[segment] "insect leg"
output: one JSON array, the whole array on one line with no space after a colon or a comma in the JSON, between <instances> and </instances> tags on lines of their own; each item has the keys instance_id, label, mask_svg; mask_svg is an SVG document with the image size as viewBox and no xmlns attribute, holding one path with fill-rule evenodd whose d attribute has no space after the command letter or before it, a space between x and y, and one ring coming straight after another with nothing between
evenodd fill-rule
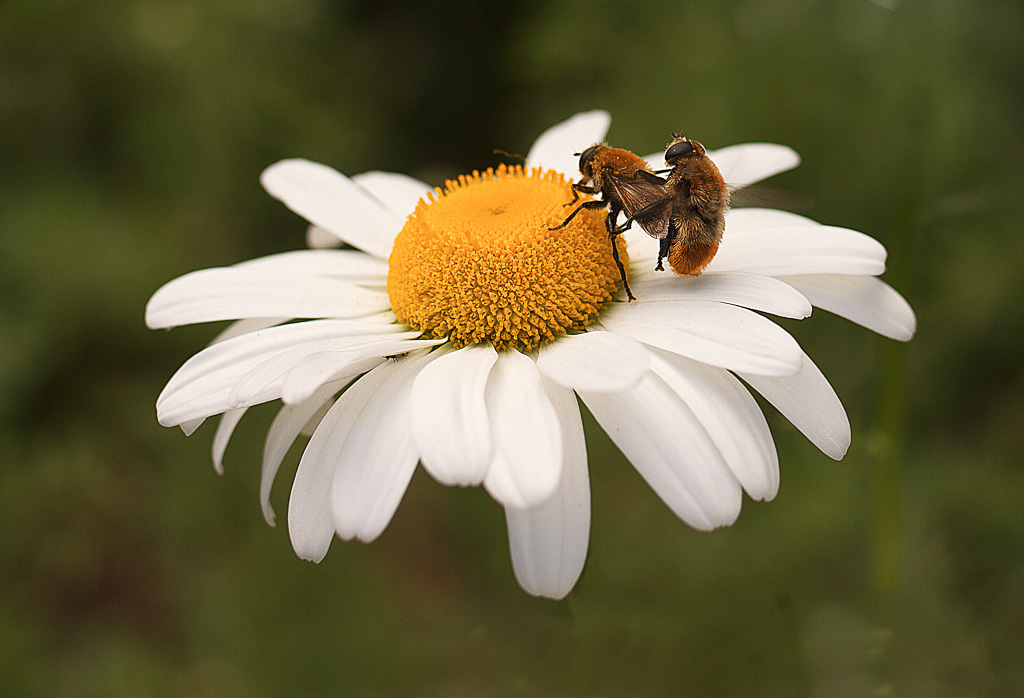
<instances>
[{"instance_id":1,"label":"insect leg","mask_svg":"<svg viewBox=\"0 0 1024 698\"><path fill-rule=\"evenodd\" d=\"M616 243L616 237L612 236L611 241L613 258L620 272L620 276L622 280L624 289L627 294L627 298L629 302L636 300L629 287L624 267L620 259Z\"/></svg>"},{"instance_id":2,"label":"insect leg","mask_svg":"<svg viewBox=\"0 0 1024 698\"><path fill-rule=\"evenodd\" d=\"M658 200L645 206L627 218L624 224L620 227L609 231L610 234L618 234L624 232L630 228L634 220L646 218L667 204L665 200Z\"/></svg>"},{"instance_id":3,"label":"insect leg","mask_svg":"<svg viewBox=\"0 0 1024 698\"><path fill-rule=\"evenodd\" d=\"M600 190L590 186L579 183L575 183L570 186L573 192L573 199L563 206L570 206L574 204L579 200L581 192L593 195L600 193Z\"/></svg>"},{"instance_id":4,"label":"insect leg","mask_svg":"<svg viewBox=\"0 0 1024 698\"><path fill-rule=\"evenodd\" d=\"M609 234L613 237L626 231L631 228L631 226L634 221L635 215L627 218L624 224L621 226L609 231Z\"/></svg>"},{"instance_id":5,"label":"insect leg","mask_svg":"<svg viewBox=\"0 0 1024 698\"><path fill-rule=\"evenodd\" d=\"M663 263L663 259L668 256L671 244L675 237L674 231L670 228L670 233L664 238L660 240L659 254L656 267L656 271L664 271Z\"/></svg>"},{"instance_id":6,"label":"insect leg","mask_svg":"<svg viewBox=\"0 0 1024 698\"><path fill-rule=\"evenodd\" d=\"M579 205L560 225L553 227L548 227L549 230L557 230L567 225L581 210L586 209L590 210L602 208L606 207L606 202L598 200L592 200Z\"/></svg>"},{"instance_id":7,"label":"insect leg","mask_svg":"<svg viewBox=\"0 0 1024 698\"><path fill-rule=\"evenodd\" d=\"M608 211L605 222L606 224L606 229L610 237L614 239L617 234L616 227L616 221L620 212L622 211L622 206L617 200L613 199L608 202Z\"/></svg>"},{"instance_id":8,"label":"insect leg","mask_svg":"<svg viewBox=\"0 0 1024 698\"><path fill-rule=\"evenodd\" d=\"M629 287L625 270L620 258L617 248L616 239L620 231L616 230L615 222L621 209L614 200L610 205L610 209L606 218L606 227L611 241L613 258L618 268L625 292L626 291L628 302L636 300Z\"/></svg>"}]
</instances>

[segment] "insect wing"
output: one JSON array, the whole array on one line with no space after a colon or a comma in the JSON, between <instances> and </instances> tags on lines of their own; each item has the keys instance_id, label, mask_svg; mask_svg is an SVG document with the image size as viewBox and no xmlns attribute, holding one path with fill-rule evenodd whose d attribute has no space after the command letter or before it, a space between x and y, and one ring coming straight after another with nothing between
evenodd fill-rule
<instances>
[{"instance_id":1,"label":"insect wing","mask_svg":"<svg viewBox=\"0 0 1024 698\"><path fill-rule=\"evenodd\" d=\"M651 203L634 214L633 219L648 235L656 239L663 239L668 235L672 208L671 206L672 200L667 197Z\"/></svg>"},{"instance_id":2,"label":"insect wing","mask_svg":"<svg viewBox=\"0 0 1024 698\"><path fill-rule=\"evenodd\" d=\"M730 194L730 204L732 208L771 208L780 209L796 213L805 213L814 206L811 197L791 191L758 184L750 185L743 187L736 187L727 183L727 188Z\"/></svg>"},{"instance_id":3,"label":"insect wing","mask_svg":"<svg viewBox=\"0 0 1024 698\"><path fill-rule=\"evenodd\" d=\"M640 172L641 176L631 177L608 176L607 180L611 186L615 198L620 201L627 216L632 217L649 236L662 240L668 234L669 220L671 212L671 199L664 180L650 173Z\"/></svg>"}]
</instances>

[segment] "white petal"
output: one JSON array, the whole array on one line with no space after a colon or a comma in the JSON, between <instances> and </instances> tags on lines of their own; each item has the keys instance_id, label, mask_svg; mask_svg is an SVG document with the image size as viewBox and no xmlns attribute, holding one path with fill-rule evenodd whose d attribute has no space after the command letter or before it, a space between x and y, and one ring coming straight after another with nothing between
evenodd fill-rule
<instances>
[{"instance_id":1,"label":"white petal","mask_svg":"<svg viewBox=\"0 0 1024 698\"><path fill-rule=\"evenodd\" d=\"M542 386L541 375L532 359L514 350L500 354L491 371L487 385L486 403L494 449L494 457L485 477L484 486L495 500L504 505L525 508L539 504L552 495L561 476L563 444L557 414Z\"/></svg>"},{"instance_id":2,"label":"white petal","mask_svg":"<svg viewBox=\"0 0 1024 698\"><path fill-rule=\"evenodd\" d=\"M577 114L569 119L546 130L537 139L527 154L526 161L526 168L540 167L557 171L569 177L579 177L578 162L579 156L573 153L580 153L588 147L603 140L610 125L611 117L606 111L594 110Z\"/></svg>"},{"instance_id":3,"label":"white petal","mask_svg":"<svg viewBox=\"0 0 1024 698\"><path fill-rule=\"evenodd\" d=\"M366 334L373 333L386 336L404 329L403 326L351 320L319 320L273 327L233 338L208 347L192 357L174 374L157 400L158 419L162 425L169 426L221 413L238 406L229 403L228 396L235 384L252 369L274 356L303 346L311 353L324 348L344 337L359 333Z\"/></svg>"},{"instance_id":4,"label":"white petal","mask_svg":"<svg viewBox=\"0 0 1024 698\"><path fill-rule=\"evenodd\" d=\"M392 518L414 472L419 456L412 434L409 396L416 375L433 356L423 353L387 362L370 373L384 374L373 382L374 390L370 395L350 403L344 403L344 418L353 423L345 439L333 438L318 444L318 458L325 458L336 465L331 491L331 510L337 535L345 540L357 539L363 542L371 542L381 534ZM333 409L326 416L307 447L307 454L320 433L332 418ZM338 403L363 381L364 377L343 394Z\"/></svg>"},{"instance_id":5,"label":"white petal","mask_svg":"<svg viewBox=\"0 0 1024 698\"><path fill-rule=\"evenodd\" d=\"M385 206L346 176L327 166L301 159L288 159L270 166L261 174L261 182L268 192L306 220L334 234L340 239L380 259L388 258L391 244L404 223L404 218Z\"/></svg>"},{"instance_id":6,"label":"white petal","mask_svg":"<svg viewBox=\"0 0 1024 698\"><path fill-rule=\"evenodd\" d=\"M727 466L713 441L691 410L663 380L651 372L636 387L619 393L595 393L581 392L580 396L600 425L661 499L685 522L701 531L732 524L739 514L742 498L741 486Z\"/></svg>"},{"instance_id":7,"label":"white petal","mask_svg":"<svg viewBox=\"0 0 1024 698\"><path fill-rule=\"evenodd\" d=\"M300 432L303 436L311 437L322 420L332 403L328 402L323 405L307 422L302 428ZM326 389L328 386L322 386L322 389Z\"/></svg>"},{"instance_id":8,"label":"white petal","mask_svg":"<svg viewBox=\"0 0 1024 698\"><path fill-rule=\"evenodd\" d=\"M280 392L280 400L287 405L294 405L304 402L326 385L341 381L348 381L374 368L385 360L386 356L399 352L393 343L387 342L345 352L321 352L306 356L283 375L283 379L276 385L276 392Z\"/></svg>"},{"instance_id":9,"label":"white petal","mask_svg":"<svg viewBox=\"0 0 1024 698\"><path fill-rule=\"evenodd\" d=\"M433 187L419 180L404 174L376 171L370 171L353 176L353 180L383 204L400 216L404 218L412 213L420 199L424 198Z\"/></svg>"},{"instance_id":10,"label":"white petal","mask_svg":"<svg viewBox=\"0 0 1024 698\"><path fill-rule=\"evenodd\" d=\"M398 340L403 335L395 335L395 339L372 343L362 348L344 352L334 351L323 352L308 356L287 372L281 387L281 399L288 404L298 403L305 400L324 383L363 372L374 366L381 357L403 354L412 351L445 343L448 339L414 339L410 337Z\"/></svg>"},{"instance_id":11,"label":"white petal","mask_svg":"<svg viewBox=\"0 0 1024 698\"><path fill-rule=\"evenodd\" d=\"M307 227L306 238L307 247L315 250L336 248L341 247L344 243L334 234L316 225L311 224Z\"/></svg>"},{"instance_id":12,"label":"white petal","mask_svg":"<svg viewBox=\"0 0 1024 698\"><path fill-rule=\"evenodd\" d=\"M726 215L726 232L745 232L769 229L820 226L820 223L804 216L778 209L752 208L739 208L728 211Z\"/></svg>"},{"instance_id":13,"label":"white petal","mask_svg":"<svg viewBox=\"0 0 1024 698\"><path fill-rule=\"evenodd\" d=\"M750 496L756 500L771 500L777 494L779 483L779 467L777 453L768 425L760 408L746 387L729 372L665 352L654 357L652 368L686 403L711 437L733 474Z\"/></svg>"},{"instance_id":14,"label":"white petal","mask_svg":"<svg viewBox=\"0 0 1024 698\"><path fill-rule=\"evenodd\" d=\"M293 548L299 557L318 562L325 556L335 532L335 527L330 505L332 482L339 464L337 456L363 408L386 383L395 370L394 362L386 362L365 375L343 392L328 411L313 434L300 460L290 494L288 508L288 529Z\"/></svg>"},{"instance_id":15,"label":"white petal","mask_svg":"<svg viewBox=\"0 0 1024 698\"><path fill-rule=\"evenodd\" d=\"M331 509L332 485L336 473L342 466L338 456L367 406L386 390L393 379L408 366L409 359L385 362L363 376L342 393L323 417L313 434L300 460L290 495L288 513L289 534L295 551L300 557L318 562L325 556L336 529Z\"/></svg>"},{"instance_id":16,"label":"white petal","mask_svg":"<svg viewBox=\"0 0 1024 698\"><path fill-rule=\"evenodd\" d=\"M770 228L745 231L727 229L717 254L708 266L708 271L746 271L775 276L802 274L861 274L878 275L885 271L886 250L881 244L863 233L839 227L798 225L790 227Z\"/></svg>"},{"instance_id":17,"label":"white petal","mask_svg":"<svg viewBox=\"0 0 1024 698\"><path fill-rule=\"evenodd\" d=\"M648 344L719 367L768 375L788 375L800 369L802 352L794 339L778 325L751 311L732 305L707 301L666 302L650 303L615 304L602 315L601 324L608 330L621 333Z\"/></svg>"},{"instance_id":18,"label":"white petal","mask_svg":"<svg viewBox=\"0 0 1024 698\"><path fill-rule=\"evenodd\" d=\"M659 241L643 232L638 226L634 226L621 235L619 239L624 241L629 255L630 280L631 286L642 278L659 278L661 273L653 273L654 263L659 251Z\"/></svg>"},{"instance_id":19,"label":"white petal","mask_svg":"<svg viewBox=\"0 0 1024 698\"><path fill-rule=\"evenodd\" d=\"M800 164L800 156L792 149L783 145L767 143L748 143L729 146L707 152L708 157L715 163L727 184L735 188L743 187L796 167ZM652 169L659 170L667 168L663 151L645 156Z\"/></svg>"},{"instance_id":20,"label":"white petal","mask_svg":"<svg viewBox=\"0 0 1024 698\"><path fill-rule=\"evenodd\" d=\"M327 406L333 395L345 386L345 381L340 381L323 386L307 400L297 405L283 405L268 430L264 448L260 487L260 506L266 521L271 526L275 526L275 514L270 504L270 496L273 483L279 468L291 445L312 417Z\"/></svg>"},{"instance_id":21,"label":"white petal","mask_svg":"<svg viewBox=\"0 0 1024 698\"><path fill-rule=\"evenodd\" d=\"M389 335L373 335L350 337L335 337L325 341L315 342L273 355L249 371L240 378L228 394L228 402L233 407L249 406L283 397L285 380L298 368L300 375L291 388L289 403L299 402L324 383L342 376L334 374L350 374L367 370L378 362L373 362L361 368L349 369L369 357L381 357L402 351L400 345L405 341L411 341L420 333L414 331ZM316 365L307 371L301 368L314 357L331 354L331 364L328 370L322 370L322 361L312 360Z\"/></svg>"},{"instance_id":22,"label":"white petal","mask_svg":"<svg viewBox=\"0 0 1024 698\"><path fill-rule=\"evenodd\" d=\"M222 342L232 338L255 332L284 323L294 318L247 318L247 319L235 321L219 333L211 340L210 345Z\"/></svg>"},{"instance_id":23,"label":"white petal","mask_svg":"<svg viewBox=\"0 0 1024 698\"><path fill-rule=\"evenodd\" d=\"M234 265L231 268L296 274L303 276L321 276L354 281L368 281L381 282L385 280L388 272L388 263L355 250L314 249L292 251L258 258Z\"/></svg>"},{"instance_id":24,"label":"white petal","mask_svg":"<svg viewBox=\"0 0 1024 698\"><path fill-rule=\"evenodd\" d=\"M359 317L389 309L391 304L386 293L366 289L350 282L322 277L272 271L262 268L235 268L207 269L189 273L166 284L153 295L146 307L146 323L151 328L164 328L194 323L245 318L288 317L292 318Z\"/></svg>"},{"instance_id":25,"label":"white petal","mask_svg":"<svg viewBox=\"0 0 1024 698\"><path fill-rule=\"evenodd\" d=\"M295 318L285 317L279 318L249 318L233 322L211 340L210 344L218 343L229 339L286 323ZM384 312L360 318L361 321L388 324L396 324L396 318L392 312Z\"/></svg>"},{"instance_id":26,"label":"white petal","mask_svg":"<svg viewBox=\"0 0 1024 698\"><path fill-rule=\"evenodd\" d=\"M648 351L639 343L628 337L607 332L594 331L576 335L562 337L541 347L537 365L542 373L567 387L598 392L623 390L637 384L649 368Z\"/></svg>"},{"instance_id":27,"label":"white petal","mask_svg":"<svg viewBox=\"0 0 1024 698\"><path fill-rule=\"evenodd\" d=\"M205 417L201 417L195 419L183 421L179 425L185 435L189 436L199 428L205 420Z\"/></svg>"},{"instance_id":28,"label":"white petal","mask_svg":"<svg viewBox=\"0 0 1024 698\"><path fill-rule=\"evenodd\" d=\"M212 444L212 457L215 470L217 473L223 475L223 456L231 436L235 428L247 410L243 409L233 410L224 413L219 422Z\"/></svg>"},{"instance_id":29,"label":"white petal","mask_svg":"<svg viewBox=\"0 0 1024 698\"><path fill-rule=\"evenodd\" d=\"M480 484L493 457L493 449L485 398L488 376L499 355L489 344L463 348L439 357L423 369L416 378L411 394L412 428L424 468L439 482L446 485L470 486Z\"/></svg>"},{"instance_id":30,"label":"white petal","mask_svg":"<svg viewBox=\"0 0 1024 698\"><path fill-rule=\"evenodd\" d=\"M553 495L542 503L526 509L511 507L505 508L514 573L520 585L530 594L553 599L563 599L574 586L583 570L589 541L590 519L590 494L586 446L578 404L573 391L546 380L545 389L558 416L563 442L563 468L559 484Z\"/></svg>"},{"instance_id":31,"label":"white petal","mask_svg":"<svg viewBox=\"0 0 1024 698\"><path fill-rule=\"evenodd\" d=\"M832 459L839 460L844 456L851 442L850 424L840 400L827 380L810 358L805 354L800 372L792 376L776 377L754 375L740 372L740 376L774 406L816 446Z\"/></svg>"},{"instance_id":32,"label":"white petal","mask_svg":"<svg viewBox=\"0 0 1024 698\"><path fill-rule=\"evenodd\" d=\"M634 293L640 302L691 300L712 300L770 313L783 317L802 319L808 317L812 311L812 305L805 296L788 284L771 277L743 272L713 272L694 277L683 277L667 272L652 279L645 279L632 284Z\"/></svg>"},{"instance_id":33,"label":"white petal","mask_svg":"<svg viewBox=\"0 0 1024 698\"><path fill-rule=\"evenodd\" d=\"M725 181L730 185L736 187L743 187L796 167L800 164L800 156L792 149L783 145L768 143L749 143L730 146L708 152L708 157L714 161Z\"/></svg>"},{"instance_id":34,"label":"white petal","mask_svg":"<svg viewBox=\"0 0 1024 698\"><path fill-rule=\"evenodd\" d=\"M816 306L841 316L885 336L902 341L910 341L916 329L916 319L913 309L901 295L886 283L872 276L832 275L786 276L782 279L799 290Z\"/></svg>"}]
</instances>

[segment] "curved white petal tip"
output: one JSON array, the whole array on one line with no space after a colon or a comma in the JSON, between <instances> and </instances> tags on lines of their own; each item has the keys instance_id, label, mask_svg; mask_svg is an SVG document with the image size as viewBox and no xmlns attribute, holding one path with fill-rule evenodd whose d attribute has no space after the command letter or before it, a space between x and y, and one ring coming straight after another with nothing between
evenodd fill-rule
<instances>
[{"instance_id":1,"label":"curved white petal tip","mask_svg":"<svg viewBox=\"0 0 1024 698\"><path fill-rule=\"evenodd\" d=\"M283 160L268 167L261 175L260 180L267 192L281 201L290 209L318 227L380 259L387 259L394 239L404 222L404 217L397 214L349 178L326 165L298 158Z\"/></svg>"},{"instance_id":2,"label":"curved white petal tip","mask_svg":"<svg viewBox=\"0 0 1024 698\"><path fill-rule=\"evenodd\" d=\"M424 368L415 379L411 395L412 430L425 468L436 480L445 485L471 486L481 484L493 457L492 440L486 406L486 388L491 368L498 358L497 352L489 344L465 347L440 357Z\"/></svg>"},{"instance_id":3,"label":"curved white petal tip","mask_svg":"<svg viewBox=\"0 0 1024 698\"><path fill-rule=\"evenodd\" d=\"M845 455L852 440L850 424L844 408L836 393L820 370L805 353L800 371L793 376L768 376L740 373L742 378L772 404L820 450L834 460L841 460Z\"/></svg>"},{"instance_id":4,"label":"curved white petal tip","mask_svg":"<svg viewBox=\"0 0 1024 698\"><path fill-rule=\"evenodd\" d=\"M577 114L563 122L549 128L540 135L527 154L526 161L527 168L540 167L557 171L569 177L578 176L577 153L595 143L603 140L612 120L608 112L601 110L593 110Z\"/></svg>"},{"instance_id":5,"label":"curved white petal tip","mask_svg":"<svg viewBox=\"0 0 1024 698\"><path fill-rule=\"evenodd\" d=\"M590 519L590 496L586 444L578 405L574 392L549 380L544 382L544 388L557 414L563 437L563 471L556 492L544 502L526 509L506 507L506 515L514 574L521 587L531 595L558 600L563 598L571 591L583 570L589 541Z\"/></svg>"},{"instance_id":6,"label":"curved white petal tip","mask_svg":"<svg viewBox=\"0 0 1024 698\"><path fill-rule=\"evenodd\" d=\"M514 350L499 355L488 377L486 402L494 454L484 480L484 486L494 499L505 506L527 508L547 500L558 486L563 465L563 442L557 414L542 386L541 375L533 359Z\"/></svg>"}]
</instances>

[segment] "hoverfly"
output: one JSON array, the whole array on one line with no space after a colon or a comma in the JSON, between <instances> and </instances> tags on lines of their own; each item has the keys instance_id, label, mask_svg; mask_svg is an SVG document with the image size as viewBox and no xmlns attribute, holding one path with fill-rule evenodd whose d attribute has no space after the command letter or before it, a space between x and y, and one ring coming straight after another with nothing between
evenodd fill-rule
<instances>
[{"instance_id":1,"label":"hoverfly","mask_svg":"<svg viewBox=\"0 0 1024 698\"><path fill-rule=\"evenodd\" d=\"M673 140L666 148L665 161L671 168L665 187L669 210L667 235L659 236L644 228L655 237L659 237L661 242L656 270L663 271L662 261L666 256L672 268L679 275L699 275L716 254L725 228L725 214L729 209L730 193L718 168L708 156L702 144L674 133Z\"/></svg>"},{"instance_id":2,"label":"hoverfly","mask_svg":"<svg viewBox=\"0 0 1024 698\"><path fill-rule=\"evenodd\" d=\"M628 285L625 269L620 261L615 238L635 221L652 237L663 239L668 236L670 219L668 184L666 180L654 174L644 159L627 150L612 147L599 142L580 153L579 167L582 177L580 182L572 184L574 199L565 205L570 207L580 199L580 192L595 195L600 194L602 198L582 203L559 225L551 229L556 230L568 224L581 210L607 208L606 227L612 243L612 251L629 301L636 300ZM627 221L620 229L615 226L620 211L624 211L628 217Z\"/></svg>"}]
</instances>

